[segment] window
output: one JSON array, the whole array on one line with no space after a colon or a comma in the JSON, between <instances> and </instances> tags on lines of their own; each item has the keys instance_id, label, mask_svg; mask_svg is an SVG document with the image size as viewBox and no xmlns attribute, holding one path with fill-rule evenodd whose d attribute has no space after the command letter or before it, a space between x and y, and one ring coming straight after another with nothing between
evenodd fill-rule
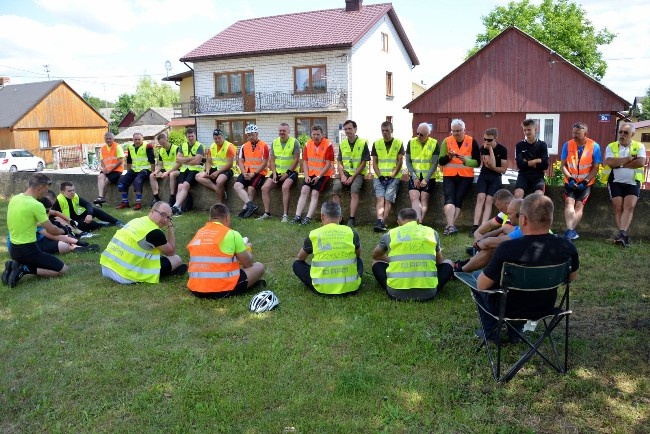
<instances>
[{"instance_id":1,"label":"window","mask_svg":"<svg viewBox=\"0 0 650 434\"><path fill-rule=\"evenodd\" d=\"M642 133L641 136L641 142L646 142L644 143L650 142L650 133Z\"/></svg>"},{"instance_id":2,"label":"window","mask_svg":"<svg viewBox=\"0 0 650 434\"><path fill-rule=\"evenodd\" d=\"M294 67L294 93L312 93L327 92L327 84L326 69L325 65L316 66Z\"/></svg>"},{"instance_id":3,"label":"window","mask_svg":"<svg viewBox=\"0 0 650 434\"><path fill-rule=\"evenodd\" d=\"M393 95L393 76L392 72L386 72L386 96L388 97L392 97Z\"/></svg>"},{"instance_id":4,"label":"window","mask_svg":"<svg viewBox=\"0 0 650 434\"><path fill-rule=\"evenodd\" d=\"M388 34L382 32L381 34L382 44L382 51L387 52L388 52Z\"/></svg>"},{"instance_id":5,"label":"window","mask_svg":"<svg viewBox=\"0 0 650 434\"><path fill-rule=\"evenodd\" d=\"M318 118L295 118L295 127L296 137L300 137L303 133L310 137L311 137L311 130L312 126L316 125L320 125L323 129L323 134L326 138L328 136L327 129L327 118Z\"/></svg>"},{"instance_id":6,"label":"window","mask_svg":"<svg viewBox=\"0 0 650 434\"><path fill-rule=\"evenodd\" d=\"M237 146L240 146L247 141L246 140L244 130L247 125L256 123L256 119L246 119L242 120L216 121L216 128L221 129L224 133L224 138Z\"/></svg>"},{"instance_id":7,"label":"window","mask_svg":"<svg viewBox=\"0 0 650 434\"><path fill-rule=\"evenodd\" d=\"M40 149L48 148L51 147L50 142L50 140L49 131L45 130L41 130L40 132L39 130L39 145Z\"/></svg>"},{"instance_id":8,"label":"window","mask_svg":"<svg viewBox=\"0 0 650 434\"><path fill-rule=\"evenodd\" d=\"M215 73L215 97L224 97L241 96L242 93L248 95L254 93L254 75L253 71L240 71L236 72Z\"/></svg>"},{"instance_id":9,"label":"window","mask_svg":"<svg viewBox=\"0 0 650 434\"><path fill-rule=\"evenodd\" d=\"M526 118L533 119L536 121L537 129L537 136L539 140L543 140L548 145L548 155L558 155L559 130L560 114L527 114Z\"/></svg>"}]
</instances>

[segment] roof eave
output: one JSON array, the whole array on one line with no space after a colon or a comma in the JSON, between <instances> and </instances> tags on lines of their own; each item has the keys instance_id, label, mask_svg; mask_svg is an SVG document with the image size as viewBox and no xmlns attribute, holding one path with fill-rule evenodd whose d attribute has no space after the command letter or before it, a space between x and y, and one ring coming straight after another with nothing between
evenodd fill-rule
<instances>
[{"instance_id":1,"label":"roof eave","mask_svg":"<svg viewBox=\"0 0 650 434\"><path fill-rule=\"evenodd\" d=\"M336 49L348 49L352 47L352 43L341 43L328 45L286 48L270 50L263 50L253 51L234 53L230 53L222 55L212 55L185 57L178 60L182 62L193 62L193 63L212 60L220 60L258 56L267 56L286 53L322 51Z\"/></svg>"}]
</instances>

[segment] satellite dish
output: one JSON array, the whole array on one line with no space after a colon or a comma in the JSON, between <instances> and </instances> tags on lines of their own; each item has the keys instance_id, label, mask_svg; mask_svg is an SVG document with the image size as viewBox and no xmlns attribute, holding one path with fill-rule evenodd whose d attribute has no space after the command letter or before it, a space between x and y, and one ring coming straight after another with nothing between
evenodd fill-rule
<instances>
[{"instance_id":1,"label":"satellite dish","mask_svg":"<svg viewBox=\"0 0 650 434\"><path fill-rule=\"evenodd\" d=\"M167 78L168 76L169 72L172 68L171 62L168 59L165 63L165 68L167 71Z\"/></svg>"}]
</instances>

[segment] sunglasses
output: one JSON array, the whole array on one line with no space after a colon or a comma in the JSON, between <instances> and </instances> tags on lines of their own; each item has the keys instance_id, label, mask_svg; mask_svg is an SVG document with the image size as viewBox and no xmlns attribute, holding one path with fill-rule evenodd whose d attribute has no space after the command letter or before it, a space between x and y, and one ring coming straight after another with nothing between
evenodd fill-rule
<instances>
[{"instance_id":1,"label":"sunglasses","mask_svg":"<svg viewBox=\"0 0 650 434\"><path fill-rule=\"evenodd\" d=\"M417 136L422 137L427 136L427 134L421 133L417 133Z\"/></svg>"},{"instance_id":2,"label":"sunglasses","mask_svg":"<svg viewBox=\"0 0 650 434\"><path fill-rule=\"evenodd\" d=\"M492 142L495 140L492 138L484 138L483 140L486 142Z\"/></svg>"},{"instance_id":3,"label":"sunglasses","mask_svg":"<svg viewBox=\"0 0 650 434\"><path fill-rule=\"evenodd\" d=\"M618 133L619 134L625 135L629 135L631 134L630 131L619 130Z\"/></svg>"}]
</instances>

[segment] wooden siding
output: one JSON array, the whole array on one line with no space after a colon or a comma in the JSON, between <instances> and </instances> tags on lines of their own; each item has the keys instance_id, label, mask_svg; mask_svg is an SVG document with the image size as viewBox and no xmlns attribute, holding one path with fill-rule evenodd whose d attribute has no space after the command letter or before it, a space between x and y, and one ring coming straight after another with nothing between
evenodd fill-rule
<instances>
[{"instance_id":1,"label":"wooden siding","mask_svg":"<svg viewBox=\"0 0 650 434\"><path fill-rule=\"evenodd\" d=\"M418 98L409 104L411 113L491 113L495 112L526 113L594 112L609 113L628 109L629 103L600 84L529 36L514 27L505 31L472 57Z\"/></svg>"}]
</instances>

